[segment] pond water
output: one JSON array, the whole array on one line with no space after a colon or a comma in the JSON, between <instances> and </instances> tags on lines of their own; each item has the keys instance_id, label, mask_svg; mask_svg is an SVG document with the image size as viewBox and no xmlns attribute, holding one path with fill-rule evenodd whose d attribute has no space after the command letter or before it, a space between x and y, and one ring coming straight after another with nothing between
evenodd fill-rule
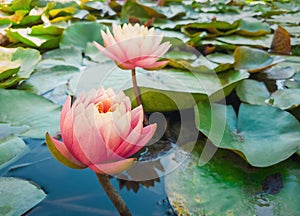
<instances>
[{"instance_id":1,"label":"pond water","mask_svg":"<svg viewBox=\"0 0 300 216\"><path fill-rule=\"evenodd\" d=\"M74 216L78 215L118 215L117 211L103 190L97 179L96 175L90 169L80 170L71 169L64 166L54 159L43 142L39 140L26 140L26 143L32 148L31 152L12 165L10 170L4 176L9 176L18 177L33 181L41 187L47 193L47 197L40 203L24 215L30 216L41 215L70 215ZM169 204L164 187L164 179L160 178L144 183L145 186L136 182L122 181L112 178L111 181L126 203L131 211L133 215L174 215L173 211Z\"/></svg>"}]
</instances>

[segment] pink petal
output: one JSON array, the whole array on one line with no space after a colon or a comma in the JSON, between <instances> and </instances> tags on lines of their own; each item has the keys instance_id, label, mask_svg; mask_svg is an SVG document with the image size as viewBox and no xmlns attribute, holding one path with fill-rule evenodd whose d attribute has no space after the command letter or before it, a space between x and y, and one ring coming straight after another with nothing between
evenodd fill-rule
<instances>
[{"instance_id":1,"label":"pink petal","mask_svg":"<svg viewBox=\"0 0 300 216\"><path fill-rule=\"evenodd\" d=\"M60 117L60 127L62 131L63 125L64 127L64 122L67 112L70 110L71 106L71 98L72 97L68 96L62 108L61 114Z\"/></svg>"},{"instance_id":2,"label":"pink petal","mask_svg":"<svg viewBox=\"0 0 300 216\"><path fill-rule=\"evenodd\" d=\"M143 52L140 54L145 55L151 55L151 53L152 53L156 50L163 38L162 36L158 36L152 35L154 36L147 36L144 38L144 42L143 43L141 48L140 46L140 50Z\"/></svg>"},{"instance_id":3,"label":"pink petal","mask_svg":"<svg viewBox=\"0 0 300 216\"><path fill-rule=\"evenodd\" d=\"M71 147L73 143L73 116L74 118L73 112L73 108L71 108L65 115L64 120L65 121L61 122L61 133L62 139L66 146L72 154L73 153Z\"/></svg>"},{"instance_id":4,"label":"pink petal","mask_svg":"<svg viewBox=\"0 0 300 216\"><path fill-rule=\"evenodd\" d=\"M106 33L105 32L101 30L101 34L104 42L105 47L111 46L112 45L116 43L115 39L114 38L111 34L110 30L107 28Z\"/></svg>"},{"instance_id":5,"label":"pink petal","mask_svg":"<svg viewBox=\"0 0 300 216\"><path fill-rule=\"evenodd\" d=\"M56 148L62 156L76 165L82 167L82 168L86 167L86 165L82 163L73 156L71 152L67 149L64 143L57 140L49 136L52 142L55 146Z\"/></svg>"},{"instance_id":6,"label":"pink petal","mask_svg":"<svg viewBox=\"0 0 300 216\"><path fill-rule=\"evenodd\" d=\"M125 62L116 62L119 68L120 66L121 69L130 70L131 70L137 67L136 65L131 63Z\"/></svg>"},{"instance_id":7,"label":"pink petal","mask_svg":"<svg viewBox=\"0 0 300 216\"><path fill-rule=\"evenodd\" d=\"M115 61L118 61L119 60L117 56L112 53L111 52L108 48L105 48L96 42L95 41L93 42L97 49L101 52L106 56L111 59Z\"/></svg>"},{"instance_id":8,"label":"pink petal","mask_svg":"<svg viewBox=\"0 0 300 216\"><path fill-rule=\"evenodd\" d=\"M127 154L136 144L139 140L143 129L143 123L141 122L139 122L136 127L132 129L130 133L126 138L119 146L115 151L115 154L120 155L118 156L124 157L124 155L128 155Z\"/></svg>"},{"instance_id":9,"label":"pink petal","mask_svg":"<svg viewBox=\"0 0 300 216\"><path fill-rule=\"evenodd\" d=\"M107 155L105 142L98 130L95 121L96 121L95 116L98 112L95 106L91 104L86 110L75 118L74 125L74 133L76 137L77 143L75 147L74 151L76 151L76 157L81 159L81 161L85 161L85 163L99 163L103 161L107 160L106 155Z\"/></svg>"},{"instance_id":10,"label":"pink petal","mask_svg":"<svg viewBox=\"0 0 300 216\"><path fill-rule=\"evenodd\" d=\"M131 128L135 128L139 122L143 121L144 115L144 113L142 105L141 105L137 107L131 111Z\"/></svg>"},{"instance_id":11,"label":"pink petal","mask_svg":"<svg viewBox=\"0 0 300 216\"><path fill-rule=\"evenodd\" d=\"M165 61L160 61L148 66L144 67L144 69L153 70L161 69L162 68L167 65L169 61L167 60Z\"/></svg>"},{"instance_id":12,"label":"pink petal","mask_svg":"<svg viewBox=\"0 0 300 216\"><path fill-rule=\"evenodd\" d=\"M157 124L153 124L149 125L144 128L143 129L141 136L141 138L133 148L124 155L122 155L126 158L130 157L131 156L137 152L149 142L153 136L156 130L157 126Z\"/></svg>"},{"instance_id":13,"label":"pink petal","mask_svg":"<svg viewBox=\"0 0 300 216\"><path fill-rule=\"evenodd\" d=\"M170 42L166 42L162 44L155 50L154 51L150 56L156 57L160 57L166 53L169 49L171 46Z\"/></svg>"},{"instance_id":14,"label":"pink petal","mask_svg":"<svg viewBox=\"0 0 300 216\"><path fill-rule=\"evenodd\" d=\"M141 60L137 60L135 63L136 66L143 68L145 68L153 65L156 64L156 63L158 59L159 58L151 57L147 57Z\"/></svg>"},{"instance_id":15,"label":"pink petal","mask_svg":"<svg viewBox=\"0 0 300 216\"><path fill-rule=\"evenodd\" d=\"M105 174L114 175L119 173L128 169L133 165L136 160L135 158L128 158L130 159L125 159L120 161L108 163L102 164L92 164L88 167L92 170L97 173L101 174Z\"/></svg>"}]
</instances>

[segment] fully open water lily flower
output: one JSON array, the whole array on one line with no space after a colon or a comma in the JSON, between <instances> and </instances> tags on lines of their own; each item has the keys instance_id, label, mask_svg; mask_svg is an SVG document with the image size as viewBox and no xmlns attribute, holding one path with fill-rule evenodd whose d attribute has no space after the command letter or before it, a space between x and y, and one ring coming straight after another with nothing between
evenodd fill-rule
<instances>
[{"instance_id":1,"label":"fully open water lily flower","mask_svg":"<svg viewBox=\"0 0 300 216\"><path fill-rule=\"evenodd\" d=\"M94 42L95 46L106 56L110 58L115 61L120 68L134 70L137 66L146 69L155 69L160 68L166 65L169 61L158 61L159 58L167 52L171 45L170 42L165 42L161 44L164 35L158 35L154 30L154 28L148 29L147 27L136 24L133 26L130 24L125 24L122 26L114 24L112 28L113 32L113 36L108 27L106 33L101 30L101 34L104 42L104 47L96 42Z\"/></svg>"},{"instance_id":2,"label":"fully open water lily flower","mask_svg":"<svg viewBox=\"0 0 300 216\"><path fill-rule=\"evenodd\" d=\"M47 132L46 137L46 142L49 149L56 159L65 165L74 168L84 168L88 167L98 174L117 174L127 169L133 164L136 159L130 157L148 143L152 137L156 129L157 125L153 124L143 127L143 110L141 105L131 111L131 104L129 98L122 92L115 94L112 89L105 90L101 87L98 91L94 90L87 94L83 94L76 99L72 105L70 95L67 99L62 109L60 123L61 133L63 142L52 138Z\"/></svg>"}]
</instances>

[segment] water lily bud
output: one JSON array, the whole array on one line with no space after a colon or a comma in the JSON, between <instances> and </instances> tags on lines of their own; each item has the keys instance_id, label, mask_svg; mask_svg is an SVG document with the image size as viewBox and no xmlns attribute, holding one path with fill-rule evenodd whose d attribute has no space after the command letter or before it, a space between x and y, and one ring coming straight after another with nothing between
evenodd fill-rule
<instances>
[{"instance_id":1,"label":"water lily bud","mask_svg":"<svg viewBox=\"0 0 300 216\"><path fill-rule=\"evenodd\" d=\"M46 142L49 149L56 159L65 165L72 168L84 168L88 167L98 174L116 174L127 169L133 164L136 158L129 158L147 144L152 137L156 129L157 125L153 124L143 127L143 118L144 115L142 106L137 107L131 111L131 101L122 91L117 94L111 89L106 90L102 87L98 90L93 90L87 94L83 94L76 99L72 105L70 95L63 106L61 114L60 125L61 133L63 142L53 139L47 132L46 137Z\"/></svg>"}]
</instances>

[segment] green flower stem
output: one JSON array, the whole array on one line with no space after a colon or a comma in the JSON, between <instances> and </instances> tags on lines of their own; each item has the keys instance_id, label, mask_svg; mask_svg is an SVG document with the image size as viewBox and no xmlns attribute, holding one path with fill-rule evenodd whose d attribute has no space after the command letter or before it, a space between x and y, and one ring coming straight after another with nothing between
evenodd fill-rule
<instances>
[{"instance_id":1,"label":"green flower stem","mask_svg":"<svg viewBox=\"0 0 300 216\"><path fill-rule=\"evenodd\" d=\"M137 83L136 74L135 69L132 69L131 71L132 77L132 81L135 95L136 99L138 105L142 105L142 100L140 94L141 96ZM145 111L144 114L144 124L147 125L149 124L149 122L146 116Z\"/></svg>"},{"instance_id":2,"label":"green flower stem","mask_svg":"<svg viewBox=\"0 0 300 216\"><path fill-rule=\"evenodd\" d=\"M130 211L126 205L124 201L116 190L111 183L109 178L108 176L104 174L100 174L96 173L97 176L99 181L107 195L108 195L110 199L118 211L121 216L130 216L132 215Z\"/></svg>"}]
</instances>

